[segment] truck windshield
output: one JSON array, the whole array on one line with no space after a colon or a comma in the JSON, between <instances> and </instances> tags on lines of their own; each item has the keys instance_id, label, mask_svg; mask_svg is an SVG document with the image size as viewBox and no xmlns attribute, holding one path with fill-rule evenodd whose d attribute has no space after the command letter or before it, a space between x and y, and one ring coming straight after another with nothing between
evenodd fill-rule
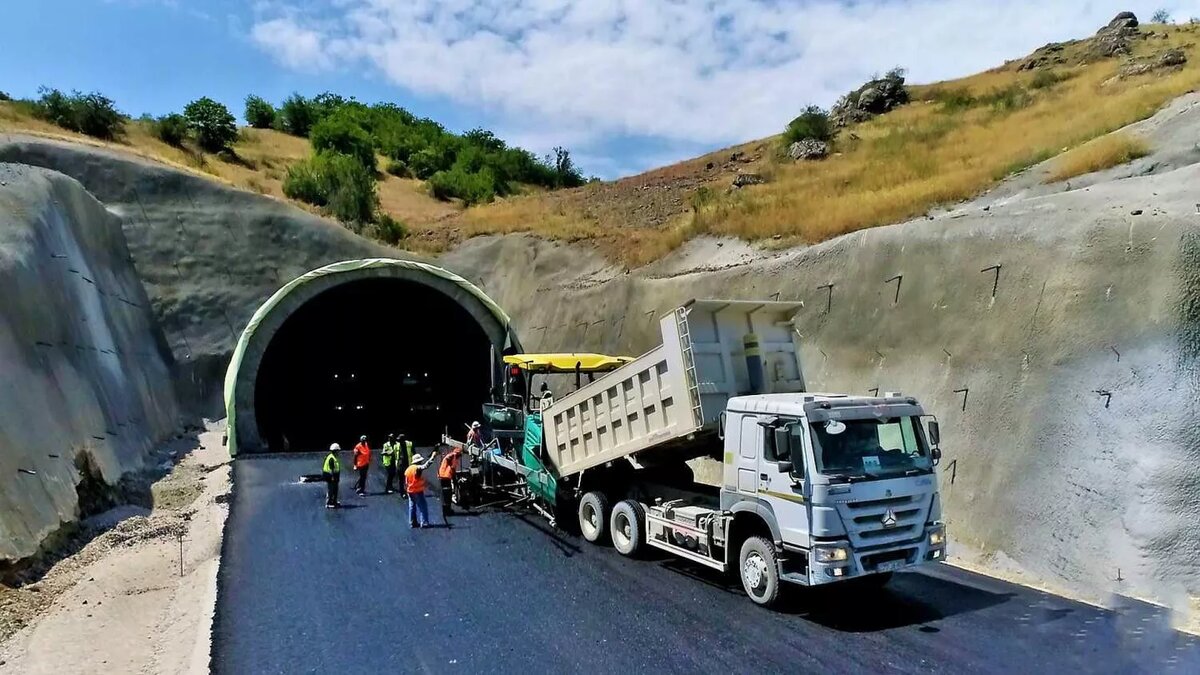
<instances>
[{"instance_id":1,"label":"truck windshield","mask_svg":"<svg viewBox=\"0 0 1200 675\"><path fill-rule=\"evenodd\" d=\"M932 470L932 460L918 425L912 417L892 417L811 423L812 440L819 469L825 475L846 477L850 479L869 479L891 477L917 472L924 473Z\"/></svg>"}]
</instances>

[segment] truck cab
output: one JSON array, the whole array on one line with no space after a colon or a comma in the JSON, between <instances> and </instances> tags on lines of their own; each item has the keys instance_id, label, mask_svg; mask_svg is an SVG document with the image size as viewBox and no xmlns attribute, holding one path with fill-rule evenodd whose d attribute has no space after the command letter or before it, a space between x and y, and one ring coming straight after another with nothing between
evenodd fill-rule
<instances>
[{"instance_id":1,"label":"truck cab","mask_svg":"<svg viewBox=\"0 0 1200 675\"><path fill-rule=\"evenodd\" d=\"M770 532L777 563L758 553L742 551L738 563L744 575L767 574L766 566L777 565L780 581L813 586L870 576L872 581L885 582L891 572L944 559L946 543L935 470L940 457L938 423L928 417L916 400L895 394L882 397L857 397L827 394L785 394L733 397L728 402L723 431L723 480L720 511L734 515L730 538L737 536L738 523L764 526ZM754 590L747 581L747 592L756 600Z\"/></svg>"}]
</instances>

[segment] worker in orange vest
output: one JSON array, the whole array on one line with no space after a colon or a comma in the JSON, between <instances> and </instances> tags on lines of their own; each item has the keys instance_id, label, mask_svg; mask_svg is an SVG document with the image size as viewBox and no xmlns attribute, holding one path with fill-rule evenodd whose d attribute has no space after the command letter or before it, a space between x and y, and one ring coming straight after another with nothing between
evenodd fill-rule
<instances>
[{"instance_id":1,"label":"worker in orange vest","mask_svg":"<svg viewBox=\"0 0 1200 675\"><path fill-rule=\"evenodd\" d=\"M364 435L360 437L360 442L354 447L353 451L354 455L353 460L354 467L358 473L358 477L355 488L356 492L359 496L365 496L367 477L370 461L370 456L371 452L368 443L368 437Z\"/></svg>"},{"instance_id":2,"label":"worker in orange vest","mask_svg":"<svg viewBox=\"0 0 1200 675\"><path fill-rule=\"evenodd\" d=\"M424 528L429 526L428 510L425 496L426 482L422 472L431 465L436 457L436 451L426 460L419 452L413 456L412 462L405 472L405 485L408 496L408 510L410 521L410 526L414 528Z\"/></svg>"},{"instance_id":3,"label":"worker in orange vest","mask_svg":"<svg viewBox=\"0 0 1200 675\"><path fill-rule=\"evenodd\" d=\"M443 459L439 467L438 474L442 500L442 513L444 519L448 519L451 514L451 508L454 478L459 466L462 452L460 447L454 447Z\"/></svg>"}]
</instances>

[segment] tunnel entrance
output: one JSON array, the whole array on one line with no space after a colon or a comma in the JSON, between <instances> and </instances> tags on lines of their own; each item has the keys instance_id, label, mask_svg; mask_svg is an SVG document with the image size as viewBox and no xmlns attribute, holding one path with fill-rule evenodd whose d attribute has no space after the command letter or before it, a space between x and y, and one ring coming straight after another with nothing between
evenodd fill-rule
<instances>
[{"instance_id":1,"label":"tunnel entrance","mask_svg":"<svg viewBox=\"0 0 1200 675\"><path fill-rule=\"evenodd\" d=\"M444 294L416 282L376 277L347 283L322 292L290 315L267 346L257 377L255 405L260 437L269 451L307 451L324 449L333 441L348 449L365 433L377 448L389 433L404 433L417 444L433 444L447 428L458 436L463 425L477 418L490 389L491 342L478 324L464 308Z\"/></svg>"},{"instance_id":2,"label":"tunnel entrance","mask_svg":"<svg viewBox=\"0 0 1200 675\"><path fill-rule=\"evenodd\" d=\"M467 424L480 416L480 404L487 400L503 354L520 352L520 343L505 312L472 283L441 267L416 261L379 258L332 263L289 281L258 308L240 335L226 374L225 389L229 452L322 451L335 441L348 450L365 433L377 449L390 433L405 433L416 445L436 442L445 429L461 437Z\"/></svg>"}]
</instances>

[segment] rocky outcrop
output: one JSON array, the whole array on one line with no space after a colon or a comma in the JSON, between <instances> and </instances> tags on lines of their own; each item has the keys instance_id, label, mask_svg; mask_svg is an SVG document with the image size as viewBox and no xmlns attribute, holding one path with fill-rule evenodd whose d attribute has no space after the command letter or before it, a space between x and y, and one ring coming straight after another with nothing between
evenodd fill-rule
<instances>
[{"instance_id":1,"label":"rocky outcrop","mask_svg":"<svg viewBox=\"0 0 1200 675\"><path fill-rule=\"evenodd\" d=\"M829 146L826 142L815 139L806 139L792 143L789 147L787 153L790 158L795 161L810 160L818 160L827 157L829 153Z\"/></svg>"},{"instance_id":2,"label":"rocky outcrop","mask_svg":"<svg viewBox=\"0 0 1200 675\"><path fill-rule=\"evenodd\" d=\"M1121 12L1092 38L1085 53L1084 61L1093 61L1120 56L1125 56L1131 53L1131 40L1137 37L1139 33L1137 17L1130 12Z\"/></svg>"},{"instance_id":3,"label":"rocky outcrop","mask_svg":"<svg viewBox=\"0 0 1200 675\"><path fill-rule=\"evenodd\" d=\"M898 69L888 73L885 77L869 81L861 87L843 96L831 109L830 116L835 126L842 127L866 121L880 114L884 114L909 101L909 94L905 86L904 72Z\"/></svg>"},{"instance_id":4,"label":"rocky outcrop","mask_svg":"<svg viewBox=\"0 0 1200 675\"><path fill-rule=\"evenodd\" d=\"M56 173L25 166L0 163L0 295L0 568L35 554L46 538L94 507L103 507L111 488L127 473L141 469L148 452L180 427L182 420L173 385L173 360L143 286L133 266L119 217L108 211L76 181Z\"/></svg>"}]
</instances>

